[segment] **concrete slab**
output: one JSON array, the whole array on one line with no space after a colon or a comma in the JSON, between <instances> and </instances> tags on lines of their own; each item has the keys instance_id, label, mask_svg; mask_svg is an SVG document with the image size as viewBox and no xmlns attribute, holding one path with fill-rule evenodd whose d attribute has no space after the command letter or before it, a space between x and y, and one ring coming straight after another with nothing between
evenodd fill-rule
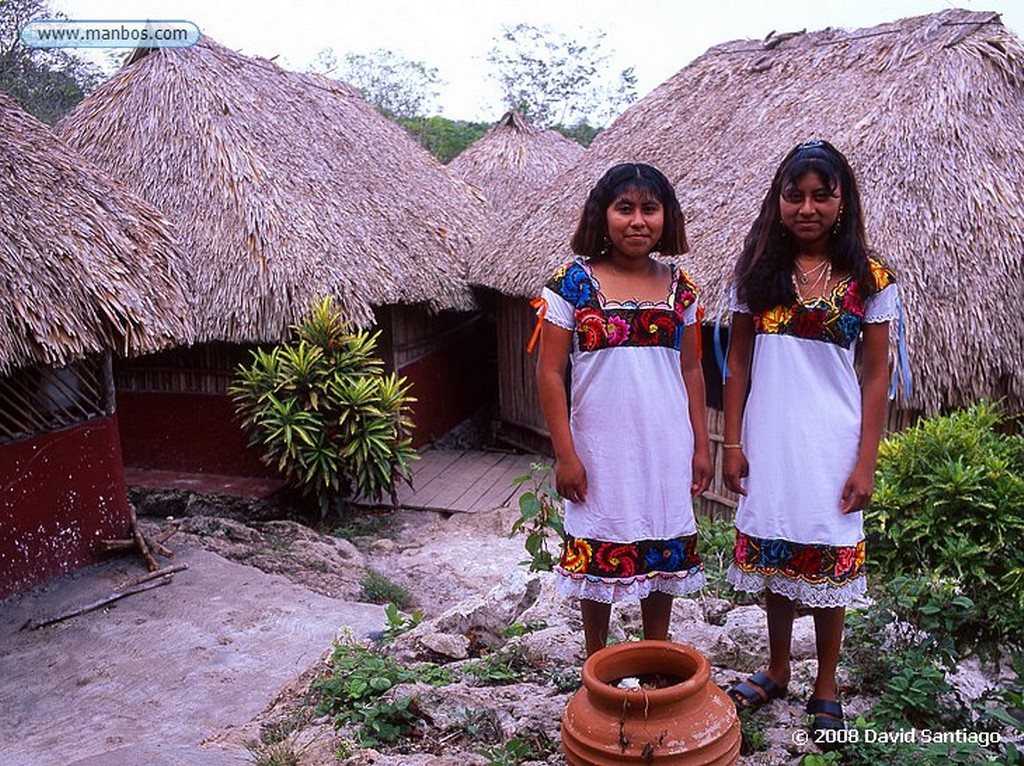
<instances>
[{"instance_id":1,"label":"concrete slab","mask_svg":"<svg viewBox=\"0 0 1024 766\"><path fill-rule=\"evenodd\" d=\"M30 619L39 620L104 597L131 578L145 573L140 558L126 557L90 568L0 604L0 766L231 766L253 762L249 752L239 744L225 745L224 730L244 726L263 710L287 683L302 674L328 649L336 635L346 628L359 637L387 626L382 607L330 599L257 569L234 563L194 545L175 546L174 563L187 563L190 569L176 574L171 584L122 599L109 607L36 630L19 630ZM217 746L203 742L219 734Z\"/></svg>"}]
</instances>

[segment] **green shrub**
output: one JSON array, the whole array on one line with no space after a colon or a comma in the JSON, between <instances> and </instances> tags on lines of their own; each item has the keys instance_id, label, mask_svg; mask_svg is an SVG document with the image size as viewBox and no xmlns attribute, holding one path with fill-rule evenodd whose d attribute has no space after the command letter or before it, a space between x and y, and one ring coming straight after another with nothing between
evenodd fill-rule
<instances>
[{"instance_id":1,"label":"green shrub","mask_svg":"<svg viewBox=\"0 0 1024 766\"><path fill-rule=\"evenodd\" d=\"M411 606L413 598L409 590L402 586L392 581L384 575L373 569L368 569L360 581L361 589L361 600L369 603L380 604L393 604L400 609L406 609Z\"/></svg>"},{"instance_id":2,"label":"green shrub","mask_svg":"<svg viewBox=\"0 0 1024 766\"><path fill-rule=\"evenodd\" d=\"M996 406L983 402L962 411L922 420L914 427L885 439L880 447L874 499L866 514L866 527L872 531L870 565L876 581L925 574L955 583L957 591L975 603L974 619L967 621L954 640L961 648L977 641L980 646L1008 640L1017 644L1024 633L1024 546L1020 542L1024 533L1024 441L1020 435L1000 432L1005 424Z\"/></svg>"},{"instance_id":3,"label":"green shrub","mask_svg":"<svg viewBox=\"0 0 1024 766\"><path fill-rule=\"evenodd\" d=\"M520 645L510 643L483 656L479 659L465 666L465 671L479 680L483 685L496 686L513 684L538 679L538 671L533 666Z\"/></svg>"},{"instance_id":4,"label":"green shrub","mask_svg":"<svg viewBox=\"0 0 1024 766\"><path fill-rule=\"evenodd\" d=\"M410 477L409 462L417 457L411 445L410 387L405 378L383 374L383 362L374 355L379 333L351 332L329 297L313 305L309 315L293 328L295 339L289 343L253 352L251 365L240 365L230 392L250 445L260 450L263 462L277 468L292 485L317 498L322 518L332 509L341 509L344 500L356 494L379 502L388 493L394 503L396 482Z\"/></svg>"},{"instance_id":5,"label":"green shrub","mask_svg":"<svg viewBox=\"0 0 1024 766\"><path fill-rule=\"evenodd\" d=\"M414 723L421 717L417 710L415 697L402 697L391 701L381 701L360 706L349 712L347 721L358 726L357 742L364 747L371 747L381 744L392 744L401 738L411 734Z\"/></svg>"},{"instance_id":6,"label":"green shrub","mask_svg":"<svg viewBox=\"0 0 1024 766\"><path fill-rule=\"evenodd\" d=\"M515 766L535 756L533 749L527 740L520 738L513 738L503 743L487 747L477 752L487 759L487 766Z\"/></svg>"},{"instance_id":7,"label":"green shrub","mask_svg":"<svg viewBox=\"0 0 1024 766\"><path fill-rule=\"evenodd\" d=\"M417 717L414 700L408 697L391 700L379 699L397 684L422 682L440 686L450 682L450 675L444 668L428 663L414 667L403 667L393 658L363 646L344 641L338 641L332 654L329 672L314 682L314 687L320 698L317 707L317 714L333 716L335 725L354 724L357 728L357 738L361 744L371 745L377 742L393 742L399 737L407 733Z\"/></svg>"},{"instance_id":8,"label":"green shrub","mask_svg":"<svg viewBox=\"0 0 1024 766\"><path fill-rule=\"evenodd\" d=\"M972 617L974 603L956 592L949 582L934 577L920 576L872 584L872 605L862 610L847 610L848 639L844 648L844 662L853 666L862 693L876 698L871 710L853 724L858 732L843 750L843 766L864 766L882 763L893 766L937 766L941 764L1020 763L1010 738L1019 725L1017 718L1021 698L1014 694L1012 684L970 704L949 682L946 674L957 669L959 656L954 639ZM878 733L902 732L971 732L986 736L988 741L940 742L912 736L907 741L888 741ZM840 761L804 759L806 766Z\"/></svg>"},{"instance_id":9,"label":"green shrub","mask_svg":"<svg viewBox=\"0 0 1024 766\"><path fill-rule=\"evenodd\" d=\"M424 613L420 610L415 610L409 617L405 617L400 611L398 606L392 602L388 602L385 607L385 616L389 625L381 632L380 644L390 644L399 636L417 627L424 620Z\"/></svg>"},{"instance_id":10,"label":"green shrub","mask_svg":"<svg viewBox=\"0 0 1024 766\"><path fill-rule=\"evenodd\" d=\"M531 559L519 563L529 566L529 571L552 571L555 562L561 553L561 545L566 538L563 523L563 501L552 485L553 467L536 462L531 464L528 472L511 480L513 486L526 486L519 498L520 515L511 526L510 538L520 533L526 533L525 548ZM558 540L553 552L549 547L552 537Z\"/></svg>"}]
</instances>

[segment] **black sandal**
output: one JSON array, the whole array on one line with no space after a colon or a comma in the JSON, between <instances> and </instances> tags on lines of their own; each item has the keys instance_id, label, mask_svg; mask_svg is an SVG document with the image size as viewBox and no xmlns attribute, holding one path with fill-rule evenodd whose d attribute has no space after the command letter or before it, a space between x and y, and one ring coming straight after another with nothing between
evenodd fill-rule
<instances>
[{"instance_id":1,"label":"black sandal","mask_svg":"<svg viewBox=\"0 0 1024 766\"><path fill-rule=\"evenodd\" d=\"M828 731L846 731L846 725L842 705L838 701L816 698L811 698L806 705L806 711L812 718L810 725L811 741L824 751L840 749L845 742L842 736L828 735Z\"/></svg>"},{"instance_id":2,"label":"black sandal","mask_svg":"<svg viewBox=\"0 0 1024 766\"><path fill-rule=\"evenodd\" d=\"M739 710L745 710L754 711L775 699L784 698L788 691L788 687L777 685L765 672L757 672L747 679L731 687L727 694Z\"/></svg>"}]
</instances>

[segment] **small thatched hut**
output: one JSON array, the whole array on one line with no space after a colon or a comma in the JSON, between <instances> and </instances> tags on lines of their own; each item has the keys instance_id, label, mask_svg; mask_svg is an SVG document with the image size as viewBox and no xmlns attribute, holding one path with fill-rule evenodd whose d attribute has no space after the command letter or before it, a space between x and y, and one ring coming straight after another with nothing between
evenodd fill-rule
<instances>
[{"instance_id":1,"label":"small thatched hut","mask_svg":"<svg viewBox=\"0 0 1024 766\"><path fill-rule=\"evenodd\" d=\"M504 230L512 216L559 174L579 160L585 151L583 147L552 130L544 130L532 125L516 112L510 111L484 136L453 159L448 166L452 173L480 190L489 202L492 212L491 230ZM539 412L536 390L532 383L534 364L523 353L531 331L526 322L532 314L528 297L501 292L502 277L520 256L517 248L508 252L509 261L505 262L497 255L495 260L496 273L492 276L486 268L473 268L477 284L483 288L480 298L484 306L493 307L497 342L497 365L500 418L499 437L505 441L534 449L546 449L547 438L541 422L536 422Z\"/></svg>"},{"instance_id":2,"label":"small thatched hut","mask_svg":"<svg viewBox=\"0 0 1024 766\"><path fill-rule=\"evenodd\" d=\"M509 296L533 296L550 271L570 256L566 243L587 190L608 166L619 161L646 161L662 169L677 186L693 251L682 259L697 281L710 318L724 312L730 271L778 162L795 143L812 138L827 138L848 155L858 175L869 236L876 250L894 267L903 287L913 394L897 398L898 411L932 412L987 397L1003 397L1014 410L1024 405L1022 270L1024 259L1024 46L993 14L953 10L853 31L835 29L731 42L711 48L626 112L591 144L583 161L555 180L517 222L488 244L471 266L471 282L487 281Z\"/></svg>"},{"instance_id":3,"label":"small thatched hut","mask_svg":"<svg viewBox=\"0 0 1024 766\"><path fill-rule=\"evenodd\" d=\"M181 256L161 215L72 151L5 94L0 94L0 289L0 530L0 598L92 560L97 539L126 536L129 517L111 377L111 356L151 352L191 338L192 318L182 283Z\"/></svg>"},{"instance_id":4,"label":"small thatched hut","mask_svg":"<svg viewBox=\"0 0 1024 766\"><path fill-rule=\"evenodd\" d=\"M484 204L466 185L456 181L401 128L381 116L349 85L317 76L286 71L268 60L245 57L203 37L193 48L138 51L129 63L60 122L55 130L82 153L138 191L175 223L195 283L198 345L116 368L126 463L136 466L230 474L262 471L239 430L226 390L237 362L248 361L250 345L281 341L317 296L329 294L354 323L383 330L380 351L389 365L413 380L420 442L446 430L470 413L480 395L470 354L475 329L462 312L475 306L464 276L464 252L475 235Z\"/></svg>"}]
</instances>

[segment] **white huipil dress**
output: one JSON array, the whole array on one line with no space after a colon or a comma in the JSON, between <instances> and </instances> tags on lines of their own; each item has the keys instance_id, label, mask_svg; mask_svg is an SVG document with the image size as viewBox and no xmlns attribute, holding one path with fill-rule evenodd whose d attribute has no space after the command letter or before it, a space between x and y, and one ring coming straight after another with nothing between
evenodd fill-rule
<instances>
[{"instance_id":1,"label":"white huipil dress","mask_svg":"<svg viewBox=\"0 0 1024 766\"><path fill-rule=\"evenodd\" d=\"M703 567L696 553L696 529L690 492L692 472L693 440L686 389L681 376L680 347L683 328L696 322L697 302L693 284L685 273L674 267L671 290L662 303L609 303L601 293L599 281L583 258L561 267L544 289L545 320L574 333L571 354L570 424L575 447L587 473L588 488L585 503L565 502L565 530L571 536L556 571L556 589L563 595L605 602L642 599L654 590L680 595L698 590L705 582Z\"/></svg>"},{"instance_id":2,"label":"white huipil dress","mask_svg":"<svg viewBox=\"0 0 1024 766\"><path fill-rule=\"evenodd\" d=\"M727 579L735 588L752 592L767 589L814 608L847 605L865 593L863 515L860 511L843 514L840 510L841 492L856 462L861 430L861 391L854 362L863 323L884 323L898 317L898 289L891 271L873 257L870 264L879 290L863 302L853 279L841 280L827 297L786 307L780 306L754 316L755 332L750 391L743 414L742 441L749 466L745 496L740 497L736 517L736 548ZM733 311L751 313L745 305L734 302Z\"/></svg>"}]
</instances>

